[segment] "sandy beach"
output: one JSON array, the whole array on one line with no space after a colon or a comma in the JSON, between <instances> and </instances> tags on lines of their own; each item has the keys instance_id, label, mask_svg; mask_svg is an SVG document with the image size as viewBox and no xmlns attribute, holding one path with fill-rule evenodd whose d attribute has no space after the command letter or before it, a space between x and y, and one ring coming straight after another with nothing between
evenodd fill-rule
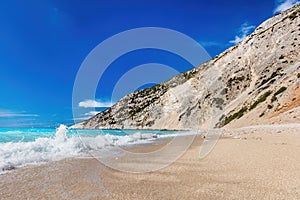
<instances>
[{"instance_id":1,"label":"sandy beach","mask_svg":"<svg viewBox=\"0 0 300 200\"><path fill-rule=\"evenodd\" d=\"M13 170L5 174L0 175L0 199L300 199L300 193L300 135L299 126L280 126L273 128L260 127L239 129L232 131L233 136L223 136L210 154L205 159L199 160L199 149L203 141L202 137L198 136L182 157L168 167L153 172L137 174L120 172L109 168L100 163L97 159L89 158L68 159L35 166L29 166ZM149 152L160 148L164 144L142 145L129 150L133 152ZM126 158L119 158L122 165L127 162Z\"/></svg>"},{"instance_id":2,"label":"sandy beach","mask_svg":"<svg viewBox=\"0 0 300 200\"><path fill-rule=\"evenodd\" d=\"M1 1L0 62L0 200L169 200L223 200L300 199L300 0L233 1L94 1Z\"/></svg>"}]
</instances>

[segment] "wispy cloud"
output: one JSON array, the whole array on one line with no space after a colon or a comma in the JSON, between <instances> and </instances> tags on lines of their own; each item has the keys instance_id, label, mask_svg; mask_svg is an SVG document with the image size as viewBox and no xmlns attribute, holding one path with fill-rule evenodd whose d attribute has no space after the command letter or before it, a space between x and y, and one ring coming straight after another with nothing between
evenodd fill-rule
<instances>
[{"instance_id":1,"label":"wispy cloud","mask_svg":"<svg viewBox=\"0 0 300 200\"><path fill-rule=\"evenodd\" d=\"M201 41L200 44L204 47L211 47L216 46L220 46L223 45L219 43L214 41Z\"/></svg>"},{"instance_id":2,"label":"wispy cloud","mask_svg":"<svg viewBox=\"0 0 300 200\"><path fill-rule=\"evenodd\" d=\"M42 124L38 123L37 120L39 116L38 114L34 114L28 113L24 111L19 111L6 109L0 108L0 127L27 127L38 126L42 126Z\"/></svg>"},{"instance_id":3,"label":"wispy cloud","mask_svg":"<svg viewBox=\"0 0 300 200\"><path fill-rule=\"evenodd\" d=\"M75 118L72 120L79 121L83 121L88 119L98 114L99 113L101 112L93 111L89 111L91 112L84 113L82 117Z\"/></svg>"},{"instance_id":4,"label":"wispy cloud","mask_svg":"<svg viewBox=\"0 0 300 200\"><path fill-rule=\"evenodd\" d=\"M274 10L274 14L283 12L284 11L294 6L299 3L300 3L300 1L298 0L277 0L277 4L278 4L276 8Z\"/></svg>"},{"instance_id":5,"label":"wispy cloud","mask_svg":"<svg viewBox=\"0 0 300 200\"><path fill-rule=\"evenodd\" d=\"M94 116L100 113L101 112L94 111L90 111L90 112L83 114L86 116Z\"/></svg>"},{"instance_id":6,"label":"wispy cloud","mask_svg":"<svg viewBox=\"0 0 300 200\"><path fill-rule=\"evenodd\" d=\"M84 117L73 118L71 119L77 122L80 121L84 121L89 119L90 118L92 117L86 117L88 116Z\"/></svg>"},{"instance_id":7,"label":"wispy cloud","mask_svg":"<svg viewBox=\"0 0 300 200\"><path fill-rule=\"evenodd\" d=\"M236 44L240 42L252 31L256 28L254 25L250 25L248 24L250 23L247 22L243 23L239 29L238 34L239 35L236 35L234 40L229 41L229 43L234 44Z\"/></svg>"},{"instance_id":8,"label":"wispy cloud","mask_svg":"<svg viewBox=\"0 0 300 200\"><path fill-rule=\"evenodd\" d=\"M92 100L86 100L78 103L79 107L90 108L101 108L110 107L114 104L111 102L104 102Z\"/></svg>"},{"instance_id":9,"label":"wispy cloud","mask_svg":"<svg viewBox=\"0 0 300 200\"><path fill-rule=\"evenodd\" d=\"M0 111L0 117L36 117L40 116L36 114L28 114L24 112L20 112L6 111Z\"/></svg>"}]
</instances>

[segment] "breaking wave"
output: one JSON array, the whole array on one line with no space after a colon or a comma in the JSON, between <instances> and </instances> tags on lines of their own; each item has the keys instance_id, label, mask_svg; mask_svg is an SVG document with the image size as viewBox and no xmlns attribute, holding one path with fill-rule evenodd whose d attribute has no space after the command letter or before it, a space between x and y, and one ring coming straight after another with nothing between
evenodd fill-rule
<instances>
[{"instance_id":1,"label":"breaking wave","mask_svg":"<svg viewBox=\"0 0 300 200\"><path fill-rule=\"evenodd\" d=\"M136 131L128 135L99 134L92 136L80 136L76 134L68 134L68 128L64 125L60 125L60 126L52 137L38 137L30 141L23 142L23 140L0 143L0 172L10 170L16 167L32 164L36 164L45 162L61 160L66 158L75 157L88 156L90 151L100 150L107 147L114 146L119 146L135 144L149 143L157 138L159 136L154 133L143 133ZM20 135L20 133L16 131L16 135ZM14 134L12 130L10 134ZM159 137L165 137L164 135Z\"/></svg>"}]
</instances>

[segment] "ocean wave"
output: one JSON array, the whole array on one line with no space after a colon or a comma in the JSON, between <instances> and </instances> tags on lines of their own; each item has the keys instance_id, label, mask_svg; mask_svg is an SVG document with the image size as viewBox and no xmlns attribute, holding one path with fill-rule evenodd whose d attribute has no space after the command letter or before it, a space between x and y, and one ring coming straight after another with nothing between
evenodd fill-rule
<instances>
[{"instance_id":1,"label":"ocean wave","mask_svg":"<svg viewBox=\"0 0 300 200\"><path fill-rule=\"evenodd\" d=\"M109 134L100 134L94 137L85 137L76 135L71 135L67 136L67 128L65 125L61 125L57 130L54 137L50 138L45 137L41 138L37 138L33 141L27 142L19 141L21 142L12 142L0 143L0 172L31 164L36 164L45 162L61 160L66 158L89 155L90 151L100 150L106 147L113 146L120 146L134 144L148 143L154 140L158 137L156 134L136 132L129 135L118 136Z\"/></svg>"}]
</instances>

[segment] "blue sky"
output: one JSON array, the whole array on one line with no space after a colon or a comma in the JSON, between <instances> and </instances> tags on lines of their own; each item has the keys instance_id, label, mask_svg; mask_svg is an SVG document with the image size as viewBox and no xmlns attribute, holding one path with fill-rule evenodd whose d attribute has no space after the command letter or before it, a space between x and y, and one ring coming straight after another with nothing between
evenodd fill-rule
<instances>
[{"instance_id":1,"label":"blue sky","mask_svg":"<svg viewBox=\"0 0 300 200\"><path fill-rule=\"evenodd\" d=\"M220 53L240 40L266 19L299 2L294 0L283 1L279 0L254 0L250 1L230 0L226 1L222 0L166 0L162 1L154 0L149 1L131 0L89 0L85 1L73 0L33 0L23 1L13 0L9 1L1 1L0 6L0 111L0 127L30 126L56 126L61 123L72 124L72 90L77 71L88 53L101 42L113 35L126 30L142 27L162 27L176 30L189 36L200 43L207 51L213 57ZM123 73L129 70L131 66L152 62L162 63L171 66L181 72L193 68L189 64L173 55L163 52L152 50L146 50L142 52L137 52L123 56L111 65L111 69L115 66L125 66L118 70L107 70L107 88L96 93L96 99L109 100L111 93L111 87ZM85 102L81 106L87 108L86 113L95 114L92 110L87 110L91 102ZM96 107L107 106L107 102L97 102Z\"/></svg>"}]
</instances>

